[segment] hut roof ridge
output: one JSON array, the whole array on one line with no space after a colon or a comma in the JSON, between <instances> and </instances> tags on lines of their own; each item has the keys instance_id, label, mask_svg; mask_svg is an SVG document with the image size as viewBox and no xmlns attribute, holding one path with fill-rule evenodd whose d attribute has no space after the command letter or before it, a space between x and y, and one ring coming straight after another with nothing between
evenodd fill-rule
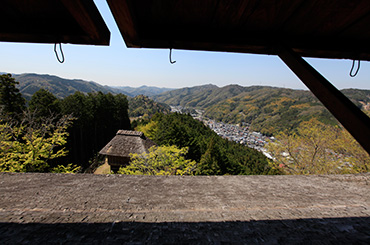
<instances>
[{"instance_id":1,"label":"hut roof ridge","mask_svg":"<svg viewBox=\"0 0 370 245\"><path fill-rule=\"evenodd\" d=\"M116 134L117 135L135 136L142 137L144 136L144 133L139 131L125 130L118 130Z\"/></svg>"},{"instance_id":2,"label":"hut roof ridge","mask_svg":"<svg viewBox=\"0 0 370 245\"><path fill-rule=\"evenodd\" d=\"M100 150L99 154L105 155L125 157L129 157L129 153L136 153L140 154L148 151L151 146L157 145L153 141L145 137L143 132L126 130L118 130L116 134L109 143Z\"/></svg>"}]
</instances>

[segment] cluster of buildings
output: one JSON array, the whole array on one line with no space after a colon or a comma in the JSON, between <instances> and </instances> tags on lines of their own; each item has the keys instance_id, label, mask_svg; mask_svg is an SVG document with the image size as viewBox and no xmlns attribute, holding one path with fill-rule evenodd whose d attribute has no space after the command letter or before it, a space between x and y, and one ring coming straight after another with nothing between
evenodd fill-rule
<instances>
[{"instance_id":1,"label":"cluster of buildings","mask_svg":"<svg viewBox=\"0 0 370 245\"><path fill-rule=\"evenodd\" d=\"M201 110L190 108L179 106L170 106L171 110L172 113L189 114L193 117L195 118L199 116L200 115L202 115L203 111Z\"/></svg>"},{"instance_id":2,"label":"cluster of buildings","mask_svg":"<svg viewBox=\"0 0 370 245\"><path fill-rule=\"evenodd\" d=\"M171 112L184 113L190 113L193 118L201 121L215 132L220 136L229 140L234 141L238 143L246 145L249 147L260 151L268 157L271 158L271 155L269 155L264 147L268 142L270 140L275 140L275 137L269 137L265 136L259 132L250 131L249 128L250 125L246 123L239 125L229 124L221 122L217 122L203 117L204 111L197 109L190 109L179 106L171 106Z\"/></svg>"},{"instance_id":3,"label":"cluster of buildings","mask_svg":"<svg viewBox=\"0 0 370 245\"><path fill-rule=\"evenodd\" d=\"M203 120L204 123L220 136L229 140L237 142L241 144L244 144L251 148L258 149L256 150L263 151L265 146L268 142L268 140L272 140L275 138L265 136L259 132L249 131L249 124L244 124L243 126L213 121L215 120Z\"/></svg>"}]
</instances>

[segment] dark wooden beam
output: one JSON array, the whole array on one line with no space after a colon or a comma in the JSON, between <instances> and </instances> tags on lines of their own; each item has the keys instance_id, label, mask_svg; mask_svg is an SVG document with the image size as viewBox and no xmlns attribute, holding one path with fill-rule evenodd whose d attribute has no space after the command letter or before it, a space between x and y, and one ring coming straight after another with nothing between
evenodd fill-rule
<instances>
[{"instance_id":1,"label":"dark wooden beam","mask_svg":"<svg viewBox=\"0 0 370 245\"><path fill-rule=\"evenodd\" d=\"M85 32L85 35L80 35L80 37L84 42L89 43L93 43L96 45L109 45L110 39L110 32L98 10L93 1L75 0L60 0L65 7L73 17L79 25L81 29Z\"/></svg>"},{"instance_id":2,"label":"dark wooden beam","mask_svg":"<svg viewBox=\"0 0 370 245\"><path fill-rule=\"evenodd\" d=\"M176 49L265 54L275 55L275 46L277 42L286 44L302 57L308 57L365 60L370 61L370 30L370 5L368 0L319 0L292 0L288 1L274 0L207 0L197 1L175 0L106 0L115 19L127 47L140 48L172 48Z\"/></svg>"},{"instance_id":3,"label":"dark wooden beam","mask_svg":"<svg viewBox=\"0 0 370 245\"><path fill-rule=\"evenodd\" d=\"M137 22L135 18L136 17L133 12L133 7L131 1L127 0L106 0L117 24L122 36L123 37L127 47L138 48L142 47L139 40L138 33L138 27L136 23Z\"/></svg>"},{"instance_id":4,"label":"dark wooden beam","mask_svg":"<svg viewBox=\"0 0 370 245\"><path fill-rule=\"evenodd\" d=\"M48 43L64 43L94 45L109 45L110 33L93 0L39 0L2 0L0 5L2 12L0 15L0 41L15 42Z\"/></svg>"},{"instance_id":5,"label":"dark wooden beam","mask_svg":"<svg viewBox=\"0 0 370 245\"><path fill-rule=\"evenodd\" d=\"M344 95L301 57L288 48L284 47L279 47L278 52L279 56L284 62L300 79L323 104L334 116L352 135L370 155L370 118L357 107Z\"/></svg>"}]
</instances>

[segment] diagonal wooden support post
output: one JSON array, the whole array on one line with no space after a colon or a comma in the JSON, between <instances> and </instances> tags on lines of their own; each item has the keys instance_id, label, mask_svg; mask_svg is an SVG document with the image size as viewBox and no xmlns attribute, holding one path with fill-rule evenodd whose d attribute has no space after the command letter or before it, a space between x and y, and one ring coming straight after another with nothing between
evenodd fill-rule
<instances>
[{"instance_id":1,"label":"diagonal wooden support post","mask_svg":"<svg viewBox=\"0 0 370 245\"><path fill-rule=\"evenodd\" d=\"M279 56L284 62L300 79L323 104L334 116L351 134L370 155L370 118L365 114L356 106L342 93L336 88L300 56L290 49L285 47L280 47L278 54Z\"/></svg>"}]
</instances>

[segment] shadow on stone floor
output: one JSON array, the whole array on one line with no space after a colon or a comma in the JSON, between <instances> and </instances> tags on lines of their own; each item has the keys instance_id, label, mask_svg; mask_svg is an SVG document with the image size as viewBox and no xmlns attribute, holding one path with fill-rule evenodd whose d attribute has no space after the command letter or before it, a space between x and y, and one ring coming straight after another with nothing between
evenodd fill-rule
<instances>
[{"instance_id":1,"label":"shadow on stone floor","mask_svg":"<svg viewBox=\"0 0 370 245\"><path fill-rule=\"evenodd\" d=\"M190 244L206 244L243 243L254 244L258 243L263 244L267 243L274 244L370 244L370 217L354 217L348 218L301 219L291 220L273 220L251 221L219 222L171 222L157 223L135 222L100 223L62 223L54 224L32 223L23 224L17 223L0 223L0 244L17 244L21 243L38 244L52 243L63 244L76 244L80 243L89 244L109 244L113 243L122 244L126 243L131 244L171 244L175 243Z\"/></svg>"}]
</instances>

